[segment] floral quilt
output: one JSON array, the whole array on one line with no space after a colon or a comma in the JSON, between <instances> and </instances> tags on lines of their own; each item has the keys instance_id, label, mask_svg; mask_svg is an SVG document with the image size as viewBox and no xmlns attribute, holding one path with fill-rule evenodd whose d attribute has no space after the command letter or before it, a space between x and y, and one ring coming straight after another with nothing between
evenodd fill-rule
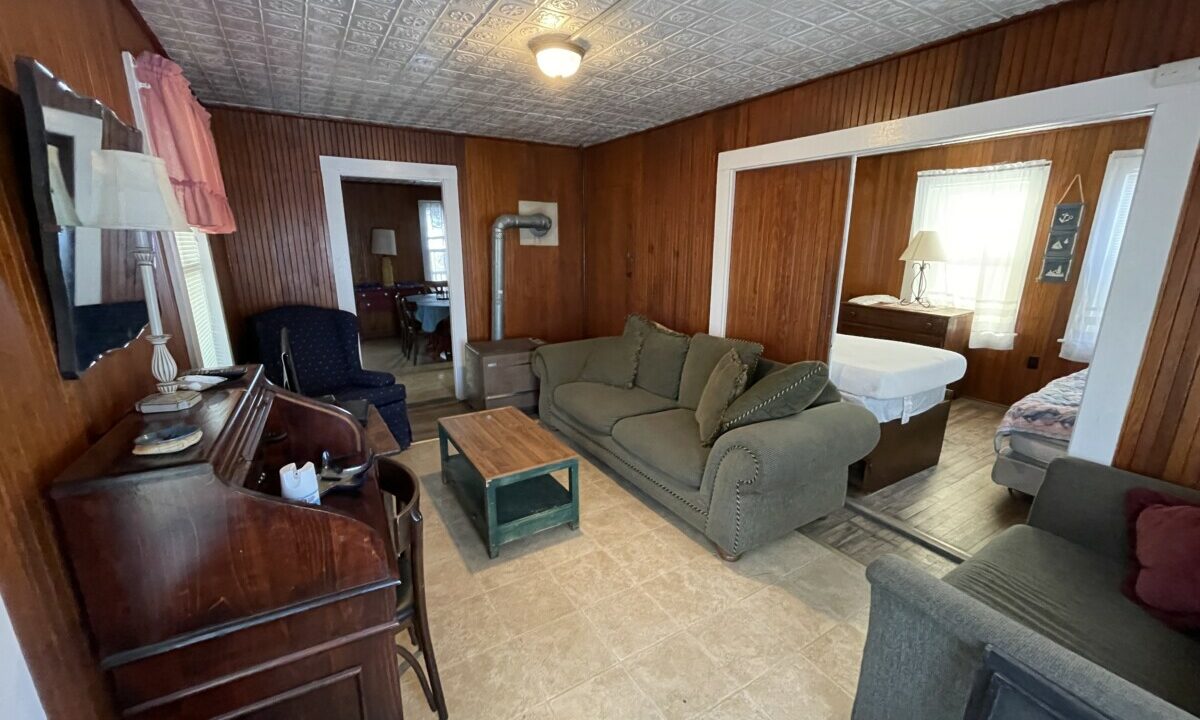
<instances>
[{"instance_id":1,"label":"floral quilt","mask_svg":"<svg viewBox=\"0 0 1200 720\"><path fill-rule=\"evenodd\" d=\"M1024 397L1008 409L997 430L997 439L1018 432L1066 441L1071 438L1086 382L1088 370L1086 368L1075 373L1053 380L1041 389Z\"/></svg>"}]
</instances>

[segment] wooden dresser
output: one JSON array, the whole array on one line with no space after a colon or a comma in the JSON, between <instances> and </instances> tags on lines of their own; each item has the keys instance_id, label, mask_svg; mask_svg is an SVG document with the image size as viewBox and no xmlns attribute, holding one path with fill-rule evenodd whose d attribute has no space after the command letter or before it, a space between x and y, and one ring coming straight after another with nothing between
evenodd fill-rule
<instances>
[{"instance_id":1,"label":"wooden dresser","mask_svg":"<svg viewBox=\"0 0 1200 720\"><path fill-rule=\"evenodd\" d=\"M860 305L844 302L840 305L840 311L837 332L842 334L893 340L946 349L962 354L967 350L973 315L972 311L946 307L924 308L918 305Z\"/></svg>"},{"instance_id":2,"label":"wooden dresser","mask_svg":"<svg viewBox=\"0 0 1200 720\"><path fill-rule=\"evenodd\" d=\"M349 463L366 459L369 443L362 427L346 412L270 385L258 366L249 366L244 377L205 392L203 402L192 410L155 416L127 415L53 482L50 493L99 664L108 675L119 715L128 718L237 718L307 720L357 720L401 717L399 678L394 644L396 588L400 581L390 533L390 519L372 469L357 493L327 496L319 507L282 499L277 469L288 461L317 460L324 448ZM145 431L179 423L197 424L205 433L199 444L173 455L132 456L132 440Z\"/></svg>"},{"instance_id":3,"label":"wooden dresser","mask_svg":"<svg viewBox=\"0 0 1200 720\"><path fill-rule=\"evenodd\" d=\"M465 371L466 399L472 410L480 410L511 406L527 412L536 412L538 401L538 381L532 370L531 359L532 351L542 344L541 340L529 338L511 338L497 341L472 341L466 345Z\"/></svg>"}]
</instances>

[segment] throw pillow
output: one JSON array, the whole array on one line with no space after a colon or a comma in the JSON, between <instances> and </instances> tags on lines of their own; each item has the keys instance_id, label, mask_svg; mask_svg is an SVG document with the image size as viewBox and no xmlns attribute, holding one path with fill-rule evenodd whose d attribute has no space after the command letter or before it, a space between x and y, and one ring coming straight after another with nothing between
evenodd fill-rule
<instances>
[{"instance_id":1,"label":"throw pillow","mask_svg":"<svg viewBox=\"0 0 1200 720\"><path fill-rule=\"evenodd\" d=\"M691 338L682 371L679 392L679 402L682 406L694 409L698 407L698 403L713 370L721 359L732 349L736 350L740 360L748 369L748 377L753 377L763 351L763 345L743 340L722 338L700 333Z\"/></svg>"},{"instance_id":2,"label":"throw pillow","mask_svg":"<svg viewBox=\"0 0 1200 720\"><path fill-rule=\"evenodd\" d=\"M752 385L725 410L721 422L721 432L726 432L735 428L767 420L790 416L805 410L821 395L828 383L828 368L824 363L816 361L803 361L772 373Z\"/></svg>"},{"instance_id":3,"label":"throw pillow","mask_svg":"<svg viewBox=\"0 0 1200 720\"><path fill-rule=\"evenodd\" d=\"M634 387L642 338L637 335L623 335L599 344L591 353L586 361L580 377L581 380L601 383L627 389Z\"/></svg>"},{"instance_id":4,"label":"throw pillow","mask_svg":"<svg viewBox=\"0 0 1200 720\"><path fill-rule=\"evenodd\" d=\"M1135 488L1126 493L1125 506L1133 555L1132 569L1123 588L1125 595L1168 625L1180 630L1200 630L1200 507L1175 496L1143 488Z\"/></svg>"},{"instance_id":5,"label":"throw pillow","mask_svg":"<svg viewBox=\"0 0 1200 720\"><path fill-rule=\"evenodd\" d=\"M637 335L642 338L635 385L657 395L675 400L678 396L680 379L690 340L688 336L669 329L640 315L631 315L626 322L625 333Z\"/></svg>"},{"instance_id":6,"label":"throw pillow","mask_svg":"<svg viewBox=\"0 0 1200 720\"><path fill-rule=\"evenodd\" d=\"M722 414L734 399L744 391L748 376L748 368L741 360L736 350L730 349L726 354L719 358L704 388L695 412L702 444L710 447L720 432Z\"/></svg>"}]
</instances>

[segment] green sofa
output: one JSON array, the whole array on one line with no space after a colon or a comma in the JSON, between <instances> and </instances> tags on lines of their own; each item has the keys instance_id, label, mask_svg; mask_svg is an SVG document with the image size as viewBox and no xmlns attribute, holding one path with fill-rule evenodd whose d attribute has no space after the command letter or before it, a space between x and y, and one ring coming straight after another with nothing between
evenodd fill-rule
<instances>
[{"instance_id":1,"label":"green sofa","mask_svg":"<svg viewBox=\"0 0 1200 720\"><path fill-rule=\"evenodd\" d=\"M831 383L812 406L797 414L731 429L718 437L710 448L701 443L694 405L682 404L679 395L696 396L687 390L688 378L679 381L673 398L636 386L628 388L580 380L589 358L621 338L603 337L541 346L533 354L533 370L540 380L539 410L542 421L564 433L621 475L709 538L723 559L734 561L744 552L771 541L844 505L849 465L867 455L879 439L879 423L866 409L843 402ZM762 358L749 385L785 366ZM651 369L661 378L662 366Z\"/></svg>"}]
</instances>

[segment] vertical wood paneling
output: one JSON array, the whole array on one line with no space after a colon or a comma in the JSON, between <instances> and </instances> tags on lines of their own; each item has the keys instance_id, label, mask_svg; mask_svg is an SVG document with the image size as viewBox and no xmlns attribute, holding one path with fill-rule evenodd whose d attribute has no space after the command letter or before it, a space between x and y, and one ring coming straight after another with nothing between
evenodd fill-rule
<instances>
[{"instance_id":1,"label":"vertical wood paneling","mask_svg":"<svg viewBox=\"0 0 1200 720\"><path fill-rule=\"evenodd\" d=\"M396 282L420 282L425 280L424 259L420 229L419 202L423 200L442 200L440 187L392 183L343 181L342 185L353 280L357 283L380 283L382 278L382 257L371 253L371 235L374 228L393 229L396 234L396 255L391 259Z\"/></svg>"},{"instance_id":2,"label":"vertical wood paneling","mask_svg":"<svg viewBox=\"0 0 1200 720\"><path fill-rule=\"evenodd\" d=\"M319 164L320 155L454 165L458 167L468 303L468 331L472 339L489 336L490 250L486 235L496 214L516 211L517 199L559 201L560 248L520 248L513 239L505 271L509 290L508 334L559 340L579 337L582 327L582 186L581 151L573 148L470 138L446 134L339 121L304 118L225 108L213 109L214 134L238 231L215 241L226 265L219 269L226 315L235 344L240 341L246 316L284 304L337 305Z\"/></svg>"},{"instance_id":3,"label":"vertical wood paneling","mask_svg":"<svg viewBox=\"0 0 1200 720\"><path fill-rule=\"evenodd\" d=\"M57 373L50 307L35 242L24 123L16 93L13 60L20 54L38 59L80 93L99 98L129 123L131 116L120 53L154 49L153 40L118 0L3 0L0 6L0 198L0 329L5 341L0 356L0 419L0 450L5 466L0 475L0 590L46 710L51 720L82 720L113 717L102 678L96 668L44 496L44 488L89 442L108 429L141 396L153 390L149 345L143 339L105 357L79 380L65 381ZM167 331L179 337L179 322L173 294L160 266L157 285ZM183 367L187 359L180 340L172 340L170 347Z\"/></svg>"},{"instance_id":4,"label":"vertical wood paneling","mask_svg":"<svg viewBox=\"0 0 1200 720\"><path fill-rule=\"evenodd\" d=\"M818 80L585 150L587 207L622 207L621 213L634 219L631 236L620 237L589 216L588 226L587 334L614 332L627 312L643 312L682 330L701 330L707 326L715 182L715 155L723 150L761 144L863 124L881 116L896 118L1150 68L1200 55L1200 3L1174 0L1077 0L875 64ZM690 173L667 175L651 162L661 148L678 148L685 143L695 160ZM1188 394L1192 385L1181 376L1169 382L1148 364L1138 388L1158 387L1162 398L1174 393ZM1181 346L1186 336L1159 323L1158 331L1169 348ZM639 292L640 278L661 278L667 283L662 294ZM1148 447L1131 419L1124 447ZM664 232L675 238L670 256L660 252ZM890 78L895 67L896 82L872 82L872 77ZM678 256L705 260L673 263L675 252ZM1155 416L1161 408L1152 404L1146 416ZM1200 451L1187 455L1200 465ZM1186 245L1195 239L1181 235L1179 242ZM1122 455L1128 465L1131 449Z\"/></svg>"},{"instance_id":5,"label":"vertical wood paneling","mask_svg":"<svg viewBox=\"0 0 1200 720\"><path fill-rule=\"evenodd\" d=\"M1109 154L1116 151L1143 147L1149 121L1145 118L993 140L960 144L861 158L858 164L841 299L870 294L901 295L904 264L897 260L909 241L918 172L923 170L952 169L1037 160L1050 160L1051 170L1018 315L1016 344L1011 351L969 350L968 371L958 391L967 396L1007 404L1084 365L1059 359L1059 338L1063 337ZM1036 281L1054 205L1077 173L1081 175L1087 208L1071 276L1066 284L1044 284ZM1038 369L1029 369L1025 363L1031 355L1040 358Z\"/></svg>"},{"instance_id":6,"label":"vertical wood paneling","mask_svg":"<svg viewBox=\"0 0 1200 720\"><path fill-rule=\"evenodd\" d=\"M849 188L849 159L843 158L738 172L734 209L727 335L762 342L765 356L782 361L828 358L837 275L843 235L846 202Z\"/></svg>"}]
</instances>

